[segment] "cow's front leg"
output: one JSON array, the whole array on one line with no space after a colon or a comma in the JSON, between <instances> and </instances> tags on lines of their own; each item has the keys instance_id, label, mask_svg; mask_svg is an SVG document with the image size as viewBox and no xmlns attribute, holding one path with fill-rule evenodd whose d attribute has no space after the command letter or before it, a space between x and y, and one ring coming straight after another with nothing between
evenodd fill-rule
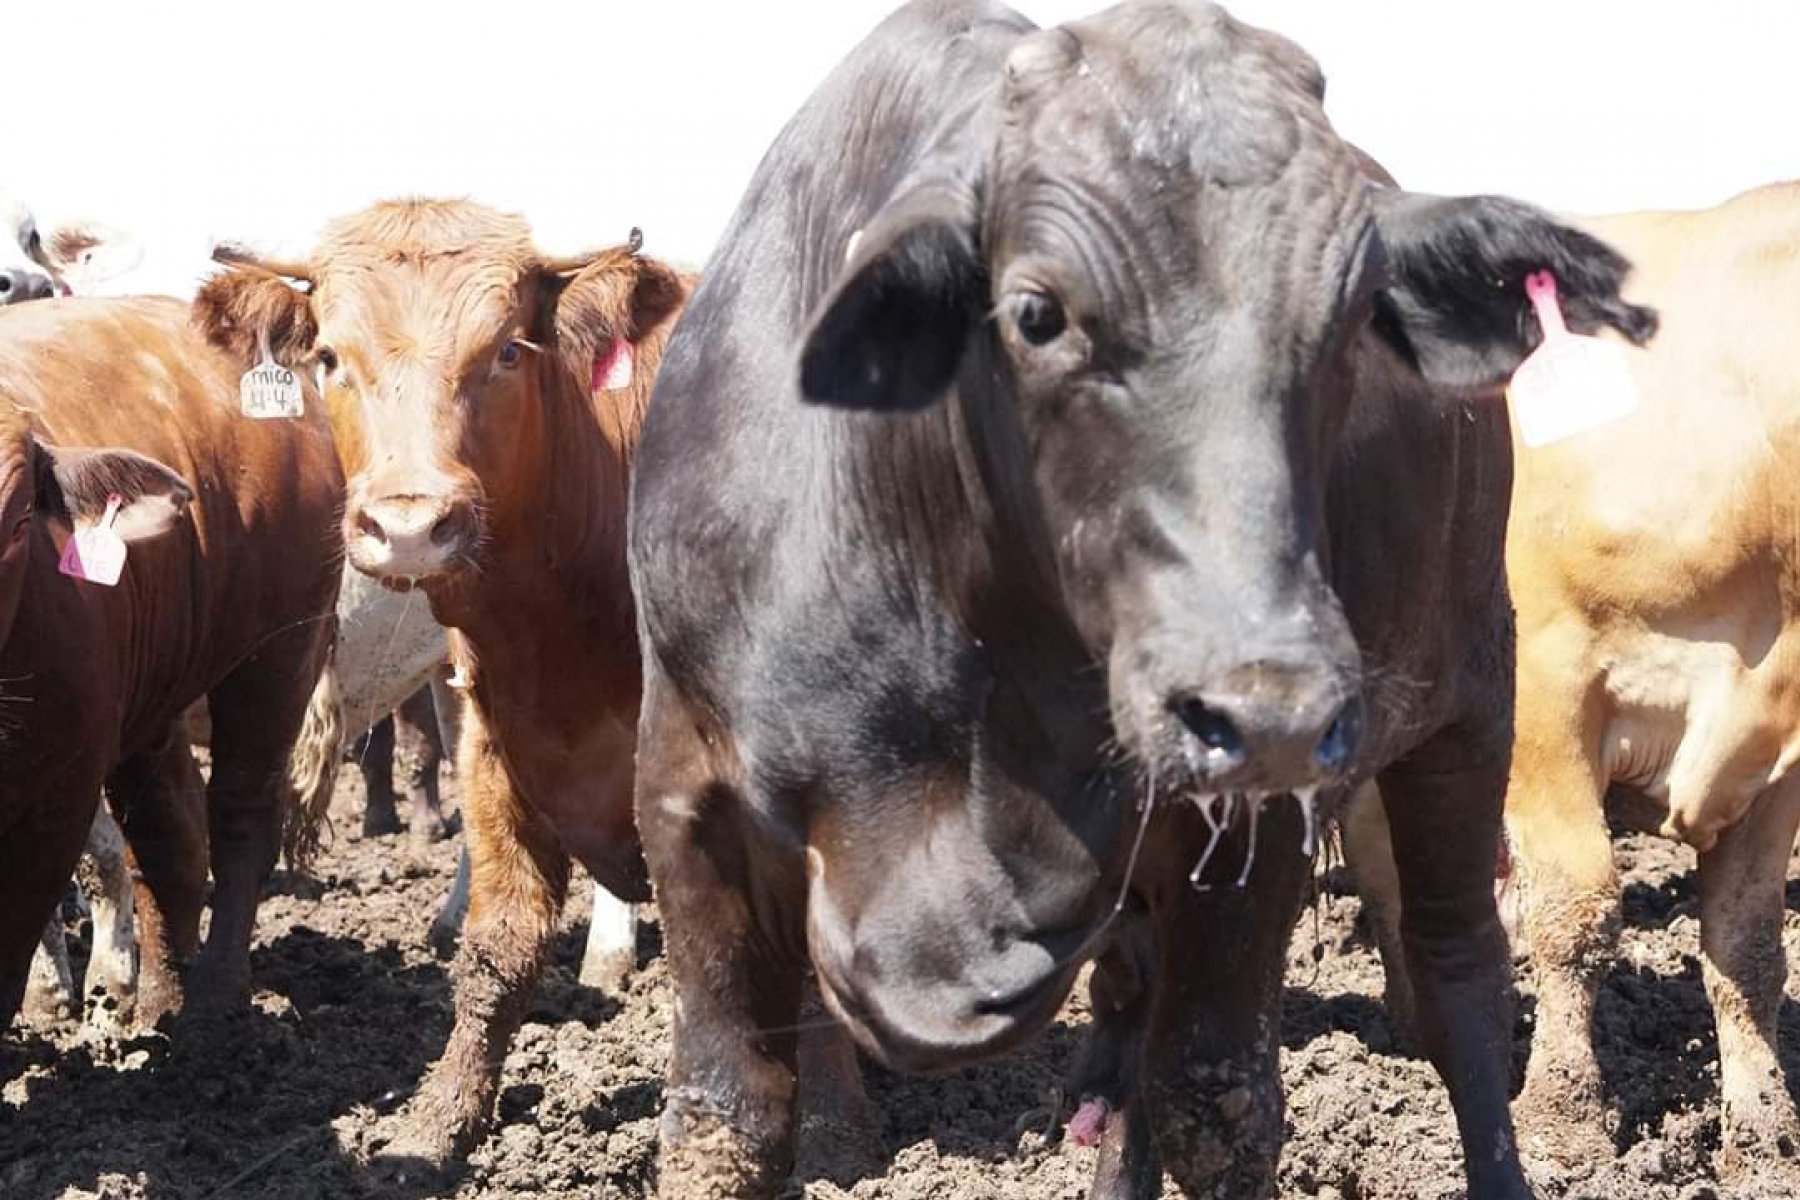
<instances>
[{"instance_id":1,"label":"cow's front leg","mask_svg":"<svg viewBox=\"0 0 1800 1200\"><path fill-rule=\"evenodd\" d=\"M1724 831L1715 847L1699 856L1699 892L1704 976L1718 1031L1724 1132L1720 1173L1734 1179L1761 1174L1767 1176L1767 1194L1799 1194L1800 1126L1778 1058L1778 1021L1787 971L1782 935L1787 864L1800 818L1800 786L1786 782L1759 798L1740 822Z\"/></svg>"},{"instance_id":2,"label":"cow's front leg","mask_svg":"<svg viewBox=\"0 0 1800 1200\"><path fill-rule=\"evenodd\" d=\"M1302 852L1304 832L1296 802L1283 796L1264 803L1253 831L1240 811L1233 833L1215 849L1195 889L1184 876L1172 881L1155 905L1158 950L1153 1019L1145 1056L1149 1110L1165 1166L1188 1195L1250 1200L1274 1195L1283 1130L1283 1097L1278 1067L1281 991L1287 947L1313 860ZM1191 805L1168 815L1188 825L1180 841L1198 856L1209 835Z\"/></svg>"},{"instance_id":3,"label":"cow's front leg","mask_svg":"<svg viewBox=\"0 0 1800 1200\"><path fill-rule=\"evenodd\" d=\"M1509 956L1493 893L1508 763L1503 737L1461 737L1447 732L1383 774L1379 784L1389 820L1402 901L1401 936L1415 1001L1417 1033L1422 1047L1446 1083L1459 1126L1471 1200L1527 1200L1531 1195L1521 1168L1508 1108L1511 1018Z\"/></svg>"},{"instance_id":4,"label":"cow's front leg","mask_svg":"<svg viewBox=\"0 0 1800 1200\"><path fill-rule=\"evenodd\" d=\"M571 863L553 829L520 795L482 714L473 705L465 715L460 770L470 871L468 910L451 973L454 987L454 1025L444 1052L427 1073L383 1155L393 1159L418 1159L435 1168L467 1153L486 1132L498 1092L501 1067L511 1041L523 1020L566 895Z\"/></svg>"},{"instance_id":5,"label":"cow's front leg","mask_svg":"<svg viewBox=\"0 0 1800 1200\"><path fill-rule=\"evenodd\" d=\"M792 1166L794 1149L797 1023L804 969L774 952L757 918L770 904L753 905L749 848L738 799L710 774L707 748L673 697L653 679L647 682L640 736L636 812L663 923L664 945L676 992L671 1051L660 1129L660 1196L665 1200L766 1200L777 1195ZM764 901L802 903L797 887L792 897L763 896Z\"/></svg>"}]
</instances>

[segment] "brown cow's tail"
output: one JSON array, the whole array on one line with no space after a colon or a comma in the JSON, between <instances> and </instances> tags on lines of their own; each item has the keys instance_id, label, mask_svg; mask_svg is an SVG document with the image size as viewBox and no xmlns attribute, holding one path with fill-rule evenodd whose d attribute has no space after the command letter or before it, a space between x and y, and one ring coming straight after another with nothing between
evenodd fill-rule
<instances>
[{"instance_id":1,"label":"brown cow's tail","mask_svg":"<svg viewBox=\"0 0 1800 1200\"><path fill-rule=\"evenodd\" d=\"M287 779L289 796L282 832L282 853L290 870L303 873L308 870L330 828L329 810L334 794L337 768L342 759L344 733L339 685L334 661L328 661L319 677L309 701L301 729L289 758Z\"/></svg>"}]
</instances>

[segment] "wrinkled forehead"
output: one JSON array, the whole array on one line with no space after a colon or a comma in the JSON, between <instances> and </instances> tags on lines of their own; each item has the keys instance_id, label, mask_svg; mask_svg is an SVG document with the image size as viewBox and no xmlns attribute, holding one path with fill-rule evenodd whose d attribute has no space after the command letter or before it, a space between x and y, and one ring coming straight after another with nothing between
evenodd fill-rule
<instances>
[{"instance_id":1,"label":"wrinkled forehead","mask_svg":"<svg viewBox=\"0 0 1800 1200\"><path fill-rule=\"evenodd\" d=\"M1245 193L1317 192L1321 184L1349 189L1357 177L1352 153L1331 128L1323 113L1324 82L1317 63L1300 47L1276 34L1239 23L1215 5L1133 2L1076 23L1032 35L1018 46L1008 61L1003 166L1045 161L1076 173L1103 172L1105 184L1160 196L1183 185Z\"/></svg>"},{"instance_id":2,"label":"wrinkled forehead","mask_svg":"<svg viewBox=\"0 0 1800 1200\"><path fill-rule=\"evenodd\" d=\"M374 358L459 361L483 351L498 338L528 320L537 282L530 261L520 256L467 252L431 255L397 254L360 247L329 254L317 270L313 304L322 338L339 349L353 348Z\"/></svg>"}]
</instances>

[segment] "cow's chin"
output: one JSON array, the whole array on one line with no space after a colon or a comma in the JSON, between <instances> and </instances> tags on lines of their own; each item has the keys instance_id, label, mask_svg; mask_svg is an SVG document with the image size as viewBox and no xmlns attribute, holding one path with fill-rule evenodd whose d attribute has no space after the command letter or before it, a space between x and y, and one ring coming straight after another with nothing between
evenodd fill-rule
<instances>
[{"instance_id":1,"label":"cow's chin","mask_svg":"<svg viewBox=\"0 0 1800 1200\"><path fill-rule=\"evenodd\" d=\"M1072 989L1081 961L1059 962L1056 943L1017 942L980 962L970 956L979 939L954 938L948 947L932 937L937 953L926 956L940 966L947 958L963 969L951 979L934 970L929 978L898 971L858 970L855 950L824 922L809 914L808 941L823 1001L864 1051L893 1070L916 1074L949 1070L1004 1053L1032 1037L1051 1021ZM977 975L1009 980L1000 987L982 985Z\"/></svg>"},{"instance_id":2,"label":"cow's chin","mask_svg":"<svg viewBox=\"0 0 1800 1200\"><path fill-rule=\"evenodd\" d=\"M349 541L346 557L350 566L388 589L398 592L422 590L430 595L452 592L471 575L471 566L464 560L455 556L407 557L396 556L380 545L359 538Z\"/></svg>"}]
</instances>

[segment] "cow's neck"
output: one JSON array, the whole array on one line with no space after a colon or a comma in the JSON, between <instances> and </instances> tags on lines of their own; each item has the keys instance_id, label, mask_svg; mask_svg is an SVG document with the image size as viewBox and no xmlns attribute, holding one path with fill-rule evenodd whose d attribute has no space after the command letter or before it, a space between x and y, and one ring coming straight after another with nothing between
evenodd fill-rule
<instances>
[{"instance_id":1,"label":"cow's neck","mask_svg":"<svg viewBox=\"0 0 1800 1200\"><path fill-rule=\"evenodd\" d=\"M631 388L592 397L568 379L552 380L557 390L545 390L542 421L510 468L520 485L493 508L480 572L432 594L434 616L459 633L493 694L530 712L565 706L576 674L603 675L610 681L637 672L635 616L625 557L629 472L651 386L651 370L639 370Z\"/></svg>"}]
</instances>

